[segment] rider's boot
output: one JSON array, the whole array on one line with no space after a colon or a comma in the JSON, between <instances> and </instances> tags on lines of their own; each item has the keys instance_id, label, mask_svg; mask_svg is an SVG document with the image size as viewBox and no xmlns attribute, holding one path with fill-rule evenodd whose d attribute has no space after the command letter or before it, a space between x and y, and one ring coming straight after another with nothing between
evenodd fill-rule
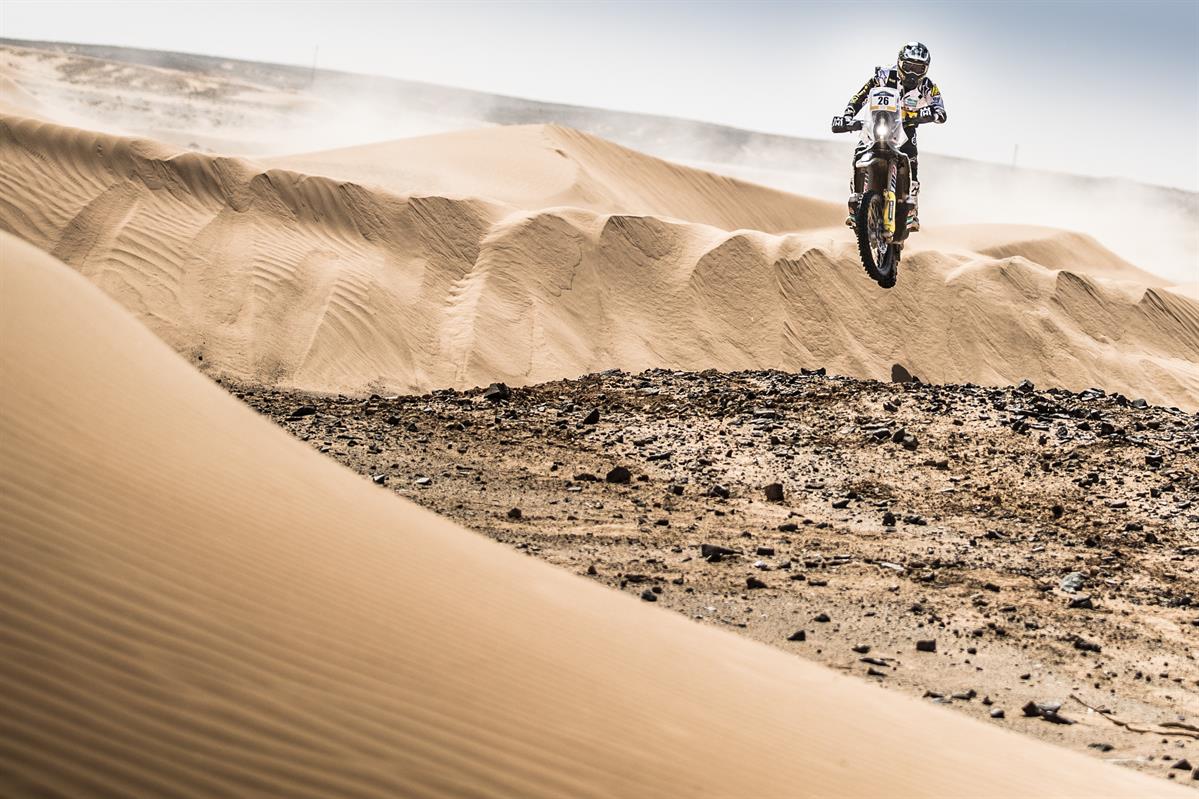
<instances>
[{"instance_id":1,"label":"rider's boot","mask_svg":"<svg viewBox=\"0 0 1199 799\"><path fill-rule=\"evenodd\" d=\"M848 201L848 215L844 224L852 229L856 229L856 223L855 223L857 211L860 203L861 195L857 193L852 193Z\"/></svg>"},{"instance_id":2,"label":"rider's boot","mask_svg":"<svg viewBox=\"0 0 1199 799\"><path fill-rule=\"evenodd\" d=\"M918 181L912 181L909 198L908 213L906 228L909 233L920 231L920 223L918 213L918 199L919 185Z\"/></svg>"}]
</instances>

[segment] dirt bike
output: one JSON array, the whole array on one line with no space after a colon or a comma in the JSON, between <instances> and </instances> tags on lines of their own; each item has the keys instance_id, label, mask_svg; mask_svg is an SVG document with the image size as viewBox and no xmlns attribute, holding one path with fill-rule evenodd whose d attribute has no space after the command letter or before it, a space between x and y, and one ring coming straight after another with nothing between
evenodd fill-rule
<instances>
[{"instance_id":1,"label":"dirt bike","mask_svg":"<svg viewBox=\"0 0 1199 799\"><path fill-rule=\"evenodd\" d=\"M832 133L862 131L860 152L855 161L854 192L860 198L853 220L862 263L868 275L883 288L892 288L896 283L901 251L908 235L907 224L909 211L915 204L911 183L909 157L899 150L907 141L903 123L903 93L896 88L876 87L869 92L867 120L833 117ZM932 121L919 115L914 122Z\"/></svg>"}]
</instances>

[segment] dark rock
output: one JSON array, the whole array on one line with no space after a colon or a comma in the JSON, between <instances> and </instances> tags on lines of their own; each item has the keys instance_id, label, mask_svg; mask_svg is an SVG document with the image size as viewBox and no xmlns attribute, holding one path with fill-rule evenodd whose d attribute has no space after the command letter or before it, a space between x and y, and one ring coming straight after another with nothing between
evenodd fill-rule
<instances>
[{"instance_id":1,"label":"dark rock","mask_svg":"<svg viewBox=\"0 0 1199 799\"><path fill-rule=\"evenodd\" d=\"M754 576L746 577L746 587L749 589L761 589L769 587L764 581Z\"/></svg>"},{"instance_id":2,"label":"dark rock","mask_svg":"<svg viewBox=\"0 0 1199 799\"><path fill-rule=\"evenodd\" d=\"M647 589L642 592L640 596L643 601L652 602L656 602L658 598L656 593L650 589Z\"/></svg>"},{"instance_id":3,"label":"dark rock","mask_svg":"<svg viewBox=\"0 0 1199 799\"><path fill-rule=\"evenodd\" d=\"M784 490L782 484L778 483L772 483L765 486L764 491L766 500L772 502L782 502L784 499Z\"/></svg>"},{"instance_id":4,"label":"dark rock","mask_svg":"<svg viewBox=\"0 0 1199 799\"><path fill-rule=\"evenodd\" d=\"M896 524L896 518L893 512L888 510L883 514L882 521L883 526L894 527Z\"/></svg>"},{"instance_id":5,"label":"dark rock","mask_svg":"<svg viewBox=\"0 0 1199 799\"><path fill-rule=\"evenodd\" d=\"M777 529L782 532L796 532L798 529L798 525L793 522L786 522L778 525Z\"/></svg>"},{"instance_id":6,"label":"dark rock","mask_svg":"<svg viewBox=\"0 0 1199 799\"><path fill-rule=\"evenodd\" d=\"M871 648L869 645L859 645L852 647L852 651L859 654L866 654L870 652Z\"/></svg>"},{"instance_id":7,"label":"dark rock","mask_svg":"<svg viewBox=\"0 0 1199 799\"><path fill-rule=\"evenodd\" d=\"M620 466L616 466L609 471L605 478L606 482L614 484L628 484L631 480L631 473L626 467Z\"/></svg>"},{"instance_id":8,"label":"dark rock","mask_svg":"<svg viewBox=\"0 0 1199 799\"><path fill-rule=\"evenodd\" d=\"M996 708L990 711L990 717L994 719L1005 719L1005 714L1004 710Z\"/></svg>"},{"instance_id":9,"label":"dark rock","mask_svg":"<svg viewBox=\"0 0 1199 799\"><path fill-rule=\"evenodd\" d=\"M1184 758L1174 763L1171 767L1171 769L1186 770L1191 770L1192 766L1189 761Z\"/></svg>"},{"instance_id":10,"label":"dark rock","mask_svg":"<svg viewBox=\"0 0 1199 799\"><path fill-rule=\"evenodd\" d=\"M594 474L583 472L574 475L572 479L577 482L598 482L599 478Z\"/></svg>"},{"instance_id":11,"label":"dark rock","mask_svg":"<svg viewBox=\"0 0 1199 799\"><path fill-rule=\"evenodd\" d=\"M739 554L736 550L719 545L709 544L701 544L701 556L705 558L720 557Z\"/></svg>"},{"instance_id":12,"label":"dark rock","mask_svg":"<svg viewBox=\"0 0 1199 799\"><path fill-rule=\"evenodd\" d=\"M1016 386L1016 391L1026 394L1033 393L1035 390L1035 386L1029 379L1024 379Z\"/></svg>"},{"instance_id":13,"label":"dark rock","mask_svg":"<svg viewBox=\"0 0 1199 799\"><path fill-rule=\"evenodd\" d=\"M891 369L891 383L911 383L914 379L911 373L904 367L896 362Z\"/></svg>"},{"instance_id":14,"label":"dark rock","mask_svg":"<svg viewBox=\"0 0 1199 799\"><path fill-rule=\"evenodd\" d=\"M1075 636L1073 643L1074 648L1080 651L1098 653L1102 651L1102 648L1100 644L1089 641L1079 636Z\"/></svg>"},{"instance_id":15,"label":"dark rock","mask_svg":"<svg viewBox=\"0 0 1199 799\"><path fill-rule=\"evenodd\" d=\"M920 640L916 642L916 650L923 652L936 652L936 640Z\"/></svg>"},{"instance_id":16,"label":"dark rock","mask_svg":"<svg viewBox=\"0 0 1199 799\"><path fill-rule=\"evenodd\" d=\"M771 547L761 546L756 549L756 555L766 557L775 555L775 548Z\"/></svg>"},{"instance_id":17,"label":"dark rock","mask_svg":"<svg viewBox=\"0 0 1199 799\"><path fill-rule=\"evenodd\" d=\"M798 630L789 636L787 640L790 641L796 641L801 642L806 641L806 632L803 630Z\"/></svg>"},{"instance_id":18,"label":"dark rock","mask_svg":"<svg viewBox=\"0 0 1199 799\"><path fill-rule=\"evenodd\" d=\"M825 367L818 367L820 368L813 369L801 368L801 374L807 376L825 376L827 372Z\"/></svg>"},{"instance_id":19,"label":"dark rock","mask_svg":"<svg viewBox=\"0 0 1199 799\"><path fill-rule=\"evenodd\" d=\"M489 385L482 395L484 399L493 402L508 401L511 397L511 390L507 385L501 382L496 382Z\"/></svg>"},{"instance_id":20,"label":"dark rock","mask_svg":"<svg viewBox=\"0 0 1199 799\"><path fill-rule=\"evenodd\" d=\"M595 565L593 563L587 567L586 574L590 576L594 576L598 575L598 571Z\"/></svg>"},{"instance_id":21,"label":"dark rock","mask_svg":"<svg viewBox=\"0 0 1199 799\"><path fill-rule=\"evenodd\" d=\"M598 409L592 409L583 420L583 424L593 425L598 423L600 419L600 413Z\"/></svg>"},{"instance_id":22,"label":"dark rock","mask_svg":"<svg viewBox=\"0 0 1199 799\"><path fill-rule=\"evenodd\" d=\"M1094 607L1093 601L1089 595L1082 595L1069 599L1068 608L1073 609L1093 609Z\"/></svg>"},{"instance_id":23,"label":"dark rock","mask_svg":"<svg viewBox=\"0 0 1199 799\"><path fill-rule=\"evenodd\" d=\"M432 479L426 476L422 476L415 479L414 482L417 486L424 487L428 487L433 483Z\"/></svg>"},{"instance_id":24,"label":"dark rock","mask_svg":"<svg viewBox=\"0 0 1199 799\"><path fill-rule=\"evenodd\" d=\"M1111 752L1115 747L1109 743L1101 742L1087 744L1089 748L1095 749L1104 752Z\"/></svg>"},{"instance_id":25,"label":"dark rock","mask_svg":"<svg viewBox=\"0 0 1199 799\"><path fill-rule=\"evenodd\" d=\"M522 518L522 513L521 509L517 507L513 507L507 512L507 516L509 519L518 520Z\"/></svg>"},{"instance_id":26,"label":"dark rock","mask_svg":"<svg viewBox=\"0 0 1199 799\"><path fill-rule=\"evenodd\" d=\"M850 503L850 499L840 499L832 502L832 507L835 509L844 509L848 507Z\"/></svg>"},{"instance_id":27,"label":"dark rock","mask_svg":"<svg viewBox=\"0 0 1199 799\"><path fill-rule=\"evenodd\" d=\"M308 405L298 407L293 410L289 418L296 419L308 416L314 415L318 412L314 406Z\"/></svg>"},{"instance_id":28,"label":"dark rock","mask_svg":"<svg viewBox=\"0 0 1199 799\"><path fill-rule=\"evenodd\" d=\"M717 484L711 487L707 493L709 496L727 499L731 496L731 492L727 487Z\"/></svg>"},{"instance_id":29,"label":"dark rock","mask_svg":"<svg viewBox=\"0 0 1199 799\"><path fill-rule=\"evenodd\" d=\"M831 621L831 618L825 613L821 613L814 617L813 621L820 623L827 623Z\"/></svg>"},{"instance_id":30,"label":"dark rock","mask_svg":"<svg viewBox=\"0 0 1199 799\"><path fill-rule=\"evenodd\" d=\"M386 474L376 474L371 477L373 482L377 485L385 485L388 478Z\"/></svg>"},{"instance_id":31,"label":"dark rock","mask_svg":"<svg viewBox=\"0 0 1199 799\"><path fill-rule=\"evenodd\" d=\"M1145 463L1150 467L1156 468L1162 466L1164 461L1163 457L1160 453L1155 451L1145 455Z\"/></svg>"}]
</instances>

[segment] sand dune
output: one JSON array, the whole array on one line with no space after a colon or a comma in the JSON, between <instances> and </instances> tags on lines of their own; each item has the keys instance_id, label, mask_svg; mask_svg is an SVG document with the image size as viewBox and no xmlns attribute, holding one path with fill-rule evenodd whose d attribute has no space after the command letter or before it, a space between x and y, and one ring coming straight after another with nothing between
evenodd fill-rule
<instances>
[{"instance_id":1,"label":"sand dune","mask_svg":"<svg viewBox=\"0 0 1199 799\"><path fill-rule=\"evenodd\" d=\"M215 373L258 383L332 392L411 391L503 381L520 384L612 368L826 368L849 375L885 379L897 361L928 381L1006 384L1028 377L1040 385L1081 389L1094 385L1190 410L1199 406L1199 304L1184 294L1114 278L1137 277L1136 271L1088 239L1018 229L1007 238L976 227L935 234L933 249L911 248L896 290L882 291L864 277L847 229L811 229L829 221L826 205L680 168L560 129L490 130L440 143L447 154L512 144L537 179L490 200L415 191L404 195L349 182L9 116L0 121L0 226L60 258L104 289L180 352ZM496 156L478 154L479 184L498 194L504 179L488 172ZM567 203L538 210L505 203L539 198ZM547 146L564 142L561 167L545 164ZM437 151L438 142L397 143L395 151ZM440 185L466 190L469 175L462 169ZM695 215L739 230L668 217ZM360 153L351 153L346 168L361 169ZM624 202L656 213L624 213ZM770 234L783 225L796 233Z\"/></svg>"},{"instance_id":2,"label":"sand dune","mask_svg":"<svg viewBox=\"0 0 1199 799\"><path fill-rule=\"evenodd\" d=\"M971 722L623 597L488 542L372 486L308 450L210 384L82 278L31 247L0 233L3 254L0 323L1 552L0 787L6 795L568 796L1181 796L1174 786Z\"/></svg>"},{"instance_id":3,"label":"sand dune","mask_svg":"<svg viewBox=\"0 0 1199 799\"><path fill-rule=\"evenodd\" d=\"M649 215L701 223L729 230L748 228L770 232L784 232L837 224L845 217L842 207L660 160L575 130L553 125L524 125L449 133L317 153L265 160L265 164L386 189L397 194L435 194L453 197L480 197L529 212L560 207L582 208L601 213Z\"/></svg>"}]
</instances>

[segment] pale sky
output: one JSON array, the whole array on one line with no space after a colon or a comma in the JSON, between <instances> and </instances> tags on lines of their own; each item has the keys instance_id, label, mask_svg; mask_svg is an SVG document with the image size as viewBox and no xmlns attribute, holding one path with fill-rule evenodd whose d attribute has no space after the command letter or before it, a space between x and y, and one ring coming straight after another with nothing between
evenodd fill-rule
<instances>
[{"instance_id":1,"label":"pale sky","mask_svg":"<svg viewBox=\"0 0 1199 799\"><path fill-rule=\"evenodd\" d=\"M1019 165L1085 174L1112 175L1199 191L1199 2L750 2L163 2L72 2L5 0L0 5L0 32L5 37L131 46L309 65L318 47L320 67L396 77L558 102L684 117L791 135L829 139L828 122L877 64L892 63L901 43L917 38L932 49L932 76L944 91L950 122L921 133L922 151L1010 163L1017 144Z\"/></svg>"}]
</instances>

